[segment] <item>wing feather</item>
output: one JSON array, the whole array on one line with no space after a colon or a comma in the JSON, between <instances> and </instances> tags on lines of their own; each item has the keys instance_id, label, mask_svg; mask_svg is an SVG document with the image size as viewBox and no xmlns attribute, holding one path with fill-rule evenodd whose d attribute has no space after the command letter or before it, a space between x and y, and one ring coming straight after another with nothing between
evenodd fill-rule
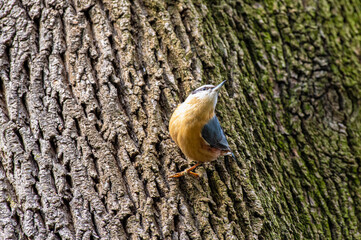
<instances>
[{"instance_id":1,"label":"wing feather","mask_svg":"<svg viewBox=\"0 0 361 240\"><path fill-rule=\"evenodd\" d=\"M216 148L222 150L230 150L230 148L225 135L222 129L217 117L215 115L203 128L201 132L201 134L203 138L211 147Z\"/></svg>"}]
</instances>

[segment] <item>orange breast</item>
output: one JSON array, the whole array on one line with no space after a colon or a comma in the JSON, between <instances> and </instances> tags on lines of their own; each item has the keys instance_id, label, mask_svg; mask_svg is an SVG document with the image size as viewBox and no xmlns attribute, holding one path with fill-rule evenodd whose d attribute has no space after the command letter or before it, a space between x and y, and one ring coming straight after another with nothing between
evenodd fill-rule
<instances>
[{"instance_id":1,"label":"orange breast","mask_svg":"<svg viewBox=\"0 0 361 240\"><path fill-rule=\"evenodd\" d=\"M221 153L220 151L216 151L210 148L201 135L201 131L203 127L214 115L214 109L210 107L211 108L198 107L198 108L193 105L184 103L179 105L173 114L170 121L169 128L170 134L172 138L181 149L187 158L195 161L202 162L207 162L215 160Z\"/></svg>"}]
</instances>

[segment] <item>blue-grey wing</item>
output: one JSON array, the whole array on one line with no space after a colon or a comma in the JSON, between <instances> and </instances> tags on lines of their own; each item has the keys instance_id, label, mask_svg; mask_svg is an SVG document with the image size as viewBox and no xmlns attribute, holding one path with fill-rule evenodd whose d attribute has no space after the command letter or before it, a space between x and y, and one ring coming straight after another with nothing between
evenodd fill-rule
<instances>
[{"instance_id":1,"label":"blue-grey wing","mask_svg":"<svg viewBox=\"0 0 361 240\"><path fill-rule=\"evenodd\" d=\"M222 129L217 117L215 115L203 128L201 132L201 134L204 139L211 147L216 148L223 150L230 150L230 148L225 135Z\"/></svg>"}]
</instances>

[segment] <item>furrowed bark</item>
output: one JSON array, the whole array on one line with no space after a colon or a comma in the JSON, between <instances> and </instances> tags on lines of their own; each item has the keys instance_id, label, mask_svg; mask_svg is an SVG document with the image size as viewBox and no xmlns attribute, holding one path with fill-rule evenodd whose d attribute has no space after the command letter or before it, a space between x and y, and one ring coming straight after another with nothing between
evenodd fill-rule
<instances>
[{"instance_id":1,"label":"furrowed bark","mask_svg":"<svg viewBox=\"0 0 361 240\"><path fill-rule=\"evenodd\" d=\"M361 239L361 189L360 184L361 124L361 63L361 5L356 1L222 1L192 1L46 0L0 1L0 239L332 239ZM216 84L228 80L220 94L217 113L237 160L225 157L196 169L203 176L198 179L188 176L178 179L168 179L169 175L188 167L189 163L169 136L168 122L173 110L194 89L203 84Z\"/></svg>"}]
</instances>

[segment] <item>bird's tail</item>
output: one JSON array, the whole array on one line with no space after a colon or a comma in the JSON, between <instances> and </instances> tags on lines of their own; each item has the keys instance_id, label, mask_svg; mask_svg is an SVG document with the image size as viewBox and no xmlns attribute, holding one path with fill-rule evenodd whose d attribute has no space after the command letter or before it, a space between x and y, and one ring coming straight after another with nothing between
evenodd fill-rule
<instances>
[{"instance_id":1,"label":"bird's tail","mask_svg":"<svg viewBox=\"0 0 361 240\"><path fill-rule=\"evenodd\" d=\"M225 155L231 155L234 160L236 160L236 158L232 151L228 151Z\"/></svg>"}]
</instances>

